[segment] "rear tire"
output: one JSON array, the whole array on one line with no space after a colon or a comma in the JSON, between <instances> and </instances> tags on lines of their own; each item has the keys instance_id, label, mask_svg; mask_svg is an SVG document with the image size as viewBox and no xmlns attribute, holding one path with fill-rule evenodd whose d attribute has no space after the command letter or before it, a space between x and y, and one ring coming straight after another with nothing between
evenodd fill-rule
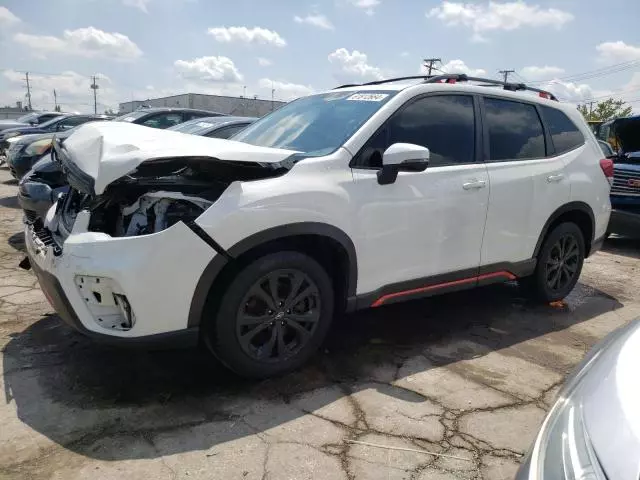
<instances>
[{"instance_id":1,"label":"rear tire","mask_svg":"<svg viewBox=\"0 0 640 480\"><path fill-rule=\"evenodd\" d=\"M324 269L311 257L296 251L284 251L263 256L246 265L231 281L222 297L215 317L203 319L206 345L223 364L238 374L246 377L261 378L279 375L300 367L316 352L328 332L334 312L334 292L331 279Z\"/></svg>"},{"instance_id":2,"label":"rear tire","mask_svg":"<svg viewBox=\"0 0 640 480\"><path fill-rule=\"evenodd\" d=\"M524 284L536 300L547 303L562 300L573 290L579 278L585 257L585 247L583 233L576 224L568 222L557 225L547 236L538 255L536 268L534 274L524 280Z\"/></svg>"}]
</instances>

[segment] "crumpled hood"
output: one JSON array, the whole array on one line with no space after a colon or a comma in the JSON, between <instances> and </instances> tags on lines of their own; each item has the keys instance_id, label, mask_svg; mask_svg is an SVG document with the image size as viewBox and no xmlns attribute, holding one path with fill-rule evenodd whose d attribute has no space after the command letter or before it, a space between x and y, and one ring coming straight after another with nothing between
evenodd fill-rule
<instances>
[{"instance_id":1,"label":"crumpled hood","mask_svg":"<svg viewBox=\"0 0 640 480\"><path fill-rule=\"evenodd\" d=\"M623 118L616 120L615 132L617 139L621 148L625 153L636 152L640 151L640 116L634 116L636 117Z\"/></svg>"},{"instance_id":2,"label":"crumpled hood","mask_svg":"<svg viewBox=\"0 0 640 480\"><path fill-rule=\"evenodd\" d=\"M156 159L190 157L210 157L212 161L219 160L264 163L279 163L295 153L295 151L254 146L235 141L195 136L172 131L161 130L139 125L122 122L96 122L83 125L65 140L63 148L70 161L81 171L93 179L93 189L95 194L100 195L110 183L132 172L142 163Z\"/></svg>"},{"instance_id":3,"label":"crumpled hood","mask_svg":"<svg viewBox=\"0 0 640 480\"><path fill-rule=\"evenodd\" d=\"M583 383L579 388L581 398L583 402L586 427L598 458L608 478L624 480L638 480L640 472L640 384L638 374L640 363L640 323L638 319L630 328L629 332L603 350L592 368L583 379Z\"/></svg>"}]
</instances>

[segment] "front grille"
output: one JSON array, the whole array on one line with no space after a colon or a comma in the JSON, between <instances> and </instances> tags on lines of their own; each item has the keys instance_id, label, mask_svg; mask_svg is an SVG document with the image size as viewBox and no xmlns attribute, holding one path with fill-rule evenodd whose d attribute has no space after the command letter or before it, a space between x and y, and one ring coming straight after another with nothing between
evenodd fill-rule
<instances>
[{"instance_id":1,"label":"front grille","mask_svg":"<svg viewBox=\"0 0 640 480\"><path fill-rule=\"evenodd\" d=\"M640 196L640 171L626 170L619 169L614 167L614 182L611 190L611 194L617 195L636 196Z\"/></svg>"},{"instance_id":2,"label":"front grille","mask_svg":"<svg viewBox=\"0 0 640 480\"><path fill-rule=\"evenodd\" d=\"M36 220L37 218L37 214L35 211L29 210L24 210L25 222L29 224L33 224Z\"/></svg>"}]
</instances>

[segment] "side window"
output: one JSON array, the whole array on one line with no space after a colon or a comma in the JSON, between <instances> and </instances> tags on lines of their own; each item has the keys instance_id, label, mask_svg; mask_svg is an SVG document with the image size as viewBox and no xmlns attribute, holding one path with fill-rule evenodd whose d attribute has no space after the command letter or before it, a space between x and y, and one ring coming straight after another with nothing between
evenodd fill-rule
<instances>
[{"instance_id":1,"label":"side window","mask_svg":"<svg viewBox=\"0 0 640 480\"><path fill-rule=\"evenodd\" d=\"M382 153L393 143L410 143L427 147L430 151L430 166L470 163L475 160L475 122L473 100L472 96L458 95L439 95L426 97L415 101L398 112L367 142L355 164L371 168L379 168L382 164Z\"/></svg>"},{"instance_id":2,"label":"side window","mask_svg":"<svg viewBox=\"0 0 640 480\"><path fill-rule=\"evenodd\" d=\"M57 130L61 131L63 130L67 130L76 126L90 121L90 117L73 117L62 121L57 124Z\"/></svg>"},{"instance_id":3,"label":"side window","mask_svg":"<svg viewBox=\"0 0 640 480\"><path fill-rule=\"evenodd\" d=\"M536 159L545 157L545 142L542 124L534 106L514 101L490 98L484 98L485 114L489 133L490 151L489 161L516 160Z\"/></svg>"},{"instance_id":4,"label":"side window","mask_svg":"<svg viewBox=\"0 0 640 480\"><path fill-rule=\"evenodd\" d=\"M542 115L551 135L556 154L560 154L574 149L581 145L585 142L584 136L575 124L560 110L550 107L541 106Z\"/></svg>"},{"instance_id":5,"label":"side window","mask_svg":"<svg viewBox=\"0 0 640 480\"><path fill-rule=\"evenodd\" d=\"M142 125L148 126L154 128L164 129L183 122L182 115L178 113L161 113L150 118L142 122Z\"/></svg>"},{"instance_id":6,"label":"side window","mask_svg":"<svg viewBox=\"0 0 640 480\"><path fill-rule=\"evenodd\" d=\"M53 119L54 118L55 118L59 115L45 114L43 115L41 115L38 119L38 123L41 124Z\"/></svg>"},{"instance_id":7,"label":"side window","mask_svg":"<svg viewBox=\"0 0 640 480\"><path fill-rule=\"evenodd\" d=\"M234 125L228 127L215 130L211 132L206 135L208 137L214 138L227 139L231 137L240 131L244 129L248 125Z\"/></svg>"}]
</instances>

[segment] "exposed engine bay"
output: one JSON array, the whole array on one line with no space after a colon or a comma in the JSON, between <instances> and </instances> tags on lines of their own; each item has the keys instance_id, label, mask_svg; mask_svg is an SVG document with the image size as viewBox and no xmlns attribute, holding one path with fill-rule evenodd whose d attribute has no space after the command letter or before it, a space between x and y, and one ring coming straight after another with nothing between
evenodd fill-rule
<instances>
[{"instance_id":1,"label":"exposed engine bay","mask_svg":"<svg viewBox=\"0 0 640 480\"><path fill-rule=\"evenodd\" d=\"M192 222L220 197L226 188L235 180L254 180L279 176L289 170L282 165L260 164L249 162L226 162L208 158L180 158L155 160L141 165L132 173L114 182L100 195L95 197L73 186L73 178L69 178L72 188L61 203L61 220L68 233L72 230L77 213L82 210L90 210L89 231L106 233L114 237L123 237L144 235L163 231L179 221Z\"/></svg>"}]
</instances>

